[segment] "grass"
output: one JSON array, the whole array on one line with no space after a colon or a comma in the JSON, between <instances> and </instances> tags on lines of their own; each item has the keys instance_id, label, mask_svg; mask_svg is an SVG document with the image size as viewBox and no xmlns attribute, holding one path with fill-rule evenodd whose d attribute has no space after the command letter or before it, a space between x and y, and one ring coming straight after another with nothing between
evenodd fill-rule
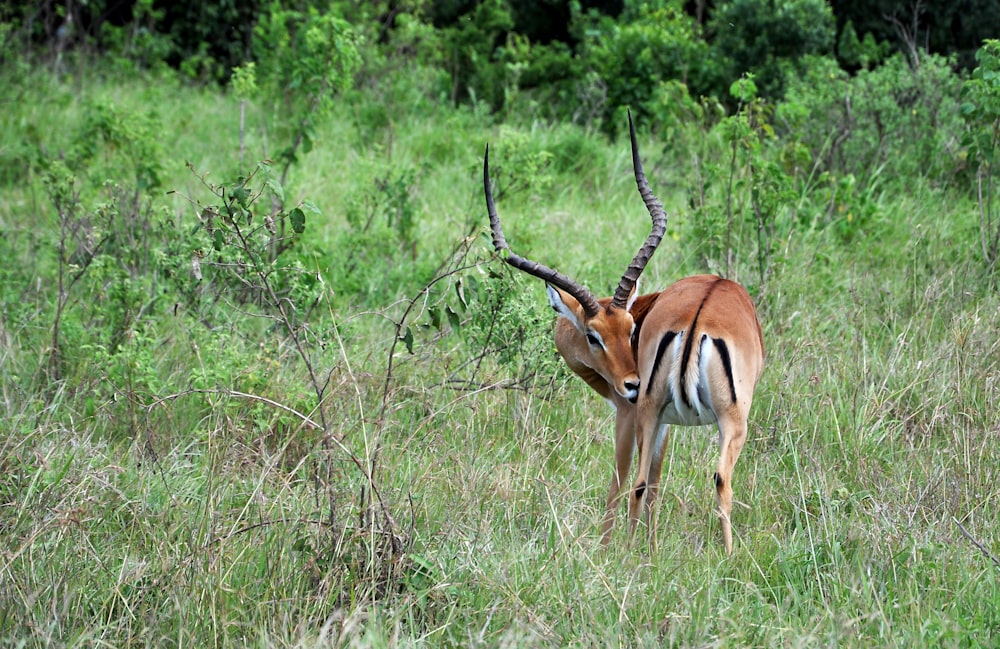
<instances>
[{"instance_id":1,"label":"grass","mask_svg":"<svg viewBox=\"0 0 1000 649\"><path fill-rule=\"evenodd\" d=\"M236 173L236 104L220 94L167 83L90 79L59 82L43 76L45 84L16 86L31 102L8 103L0 134L5 176L0 199L5 254L20 262L5 269L0 327L0 532L0 646L767 646L992 646L1000 633L997 516L999 416L993 400L1000 375L1000 299L976 251L976 212L960 191L930 188L920 178L881 183L872 220L847 241L821 226L798 226L783 241L773 275L758 300L769 357L751 416L751 437L735 472L735 553L726 557L714 513L715 434L711 429L674 429L665 469L657 548L627 546L621 517L612 547L601 549L596 532L612 464L612 413L554 361L542 286L489 263L479 175L483 146L488 140L499 180L517 180L513 158L554 151L549 180L499 198L511 246L580 278L599 292L610 290L648 228L631 182L627 146L566 126L495 123L473 110L439 106L395 114L390 126L365 127L363 105L338 107L320 127L316 146L293 171L285 194L316 203L323 215L310 218L305 242L328 289L310 317L309 359L330 381L324 405L329 431L316 431L286 409L318 417L302 359L287 339L228 292L211 308L169 292L116 355L102 352L111 303L101 275L74 294L66 336L79 344L66 380L49 384L43 372L54 291L53 210L40 180L45 170L18 157L28 128L51 156L71 144L86 99L158 114L165 154L163 188L208 201L183 160L221 180ZM409 280L390 286L371 269L367 298L338 294L337 260L349 210L389 171L415 170L407 195L417 214L417 256ZM642 284L648 290L703 268L681 190L663 191L673 234L652 261ZM674 167L648 134L641 141L654 187L684 187L686 170ZM497 329L531 352L502 363L499 350L482 353L492 296L502 297ZM470 265L421 297L428 276L471 231ZM180 237L193 224L189 201L159 192L155 198ZM413 296L413 354L398 340L396 326ZM431 326L430 310L451 307L462 320L456 332ZM247 146L258 153L265 147L261 128L254 128ZM748 253L738 271L750 282L755 268ZM258 125L269 115L259 104L252 113Z\"/></svg>"}]
</instances>

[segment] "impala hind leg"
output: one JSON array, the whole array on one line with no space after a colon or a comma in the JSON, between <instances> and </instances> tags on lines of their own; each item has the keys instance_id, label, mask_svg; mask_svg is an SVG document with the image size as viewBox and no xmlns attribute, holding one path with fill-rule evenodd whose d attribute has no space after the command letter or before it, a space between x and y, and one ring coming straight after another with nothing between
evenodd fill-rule
<instances>
[{"instance_id":1,"label":"impala hind leg","mask_svg":"<svg viewBox=\"0 0 1000 649\"><path fill-rule=\"evenodd\" d=\"M732 484L733 470L746 440L747 426L746 417L719 419L720 458L714 478L717 494L717 500L725 547L727 554L732 554L733 543L732 538L731 516L733 495Z\"/></svg>"},{"instance_id":2,"label":"impala hind leg","mask_svg":"<svg viewBox=\"0 0 1000 649\"><path fill-rule=\"evenodd\" d=\"M637 409L635 434L639 450L638 474L629 495L629 538L632 539L643 513L649 513L659 481L659 473L662 467L662 454L657 447L656 433L660 429L657 410L641 400Z\"/></svg>"},{"instance_id":3,"label":"impala hind leg","mask_svg":"<svg viewBox=\"0 0 1000 649\"><path fill-rule=\"evenodd\" d=\"M607 499L605 512L601 527L601 544L607 547L610 542L617 510L620 505L619 497L622 485L629 479L629 474L636 444L634 410L630 405L627 409L623 407L618 409L616 420L615 445L615 465L612 475Z\"/></svg>"}]
</instances>

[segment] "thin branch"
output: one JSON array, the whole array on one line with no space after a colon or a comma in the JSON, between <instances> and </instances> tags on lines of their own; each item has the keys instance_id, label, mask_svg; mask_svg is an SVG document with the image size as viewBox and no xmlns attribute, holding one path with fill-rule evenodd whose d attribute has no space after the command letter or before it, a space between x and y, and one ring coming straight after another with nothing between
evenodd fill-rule
<instances>
[{"instance_id":1,"label":"thin branch","mask_svg":"<svg viewBox=\"0 0 1000 649\"><path fill-rule=\"evenodd\" d=\"M726 209L727 219L726 242L726 268L725 277L732 277L733 252L732 247L733 221L733 187L735 176L738 147L737 137L733 137L732 144L732 150L730 162L729 176L726 193ZM742 101L739 109L742 110Z\"/></svg>"},{"instance_id":2,"label":"thin branch","mask_svg":"<svg viewBox=\"0 0 1000 649\"><path fill-rule=\"evenodd\" d=\"M262 528L283 524L312 525L323 527L331 527L332 525L329 521L301 518L296 519L280 519L266 520L244 526L244 527L223 535L214 537L204 544L205 547L223 542L237 536Z\"/></svg>"},{"instance_id":3,"label":"thin branch","mask_svg":"<svg viewBox=\"0 0 1000 649\"><path fill-rule=\"evenodd\" d=\"M191 389L160 398L145 407L149 410L167 401L191 394L214 394L241 398L261 402L293 415L314 429L325 432L326 438L330 440L343 451L362 472L366 479L371 483L371 476L360 459L335 436L325 430L324 426L292 408L274 400L261 396L234 390L218 389Z\"/></svg>"},{"instance_id":4,"label":"thin branch","mask_svg":"<svg viewBox=\"0 0 1000 649\"><path fill-rule=\"evenodd\" d=\"M923 2L920 0L915 0L912 5L911 21L909 25L904 24L895 12L890 15L884 15L884 18L892 24L898 36L906 48L911 64L913 70L919 68L920 62L918 42L920 22L920 17L923 12Z\"/></svg>"},{"instance_id":5,"label":"thin branch","mask_svg":"<svg viewBox=\"0 0 1000 649\"><path fill-rule=\"evenodd\" d=\"M459 262L459 265L449 270L441 272L441 267L432 279L409 300L403 314L398 322L392 322L395 326L395 335L387 354L387 365L383 387L380 411L375 424L381 429L384 424L384 417L388 407L390 387L393 377L395 351L403 336L403 331L408 321L409 315L416 305L426 298L432 288L441 281L472 268L479 264L466 264ZM461 253L460 259L464 261L474 239L471 234L458 242L449 259L453 259Z\"/></svg>"},{"instance_id":6,"label":"thin branch","mask_svg":"<svg viewBox=\"0 0 1000 649\"><path fill-rule=\"evenodd\" d=\"M953 521L959 528L964 536L980 550L985 556L991 560L998 569L1000 569L1000 560L994 555L980 542L971 535L971 534L962 524L957 518L953 517Z\"/></svg>"}]
</instances>

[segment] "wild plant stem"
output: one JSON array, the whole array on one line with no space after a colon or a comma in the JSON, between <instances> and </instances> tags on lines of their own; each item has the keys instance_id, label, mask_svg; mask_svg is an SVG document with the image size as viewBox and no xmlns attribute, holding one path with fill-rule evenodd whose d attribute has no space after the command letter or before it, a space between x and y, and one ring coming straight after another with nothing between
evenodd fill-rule
<instances>
[{"instance_id":1,"label":"wild plant stem","mask_svg":"<svg viewBox=\"0 0 1000 649\"><path fill-rule=\"evenodd\" d=\"M730 170L727 188L726 201L727 218L726 241L726 277L732 277L732 267L733 263L732 246L733 224L733 211L732 207L733 193L733 189L736 167L736 162L738 147L738 141L735 136L732 140L731 153Z\"/></svg>"},{"instance_id":2,"label":"wild plant stem","mask_svg":"<svg viewBox=\"0 0 1000 649\"><path fill-rule=\"evenodd\" d=\"M244 164L245 156L245 129L246 99L240 101L239 142L240 154L239 160L241 168Z\"/></svg>"}]
</instances>

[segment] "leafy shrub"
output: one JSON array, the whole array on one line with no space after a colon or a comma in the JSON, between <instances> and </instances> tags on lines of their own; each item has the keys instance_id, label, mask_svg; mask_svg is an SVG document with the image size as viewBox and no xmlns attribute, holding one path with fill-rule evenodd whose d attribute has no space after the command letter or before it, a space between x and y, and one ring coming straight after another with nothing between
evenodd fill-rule
<instances>
[{"instance_id":1,"label":"leafy shrub","mask_svg":"<svg viewBox=\"0 0 1000 649\"><path fill-rule=\"evenodd\" d=\"M273 209L275 204L284 204L283 188L276 180L269 164L261 162L254 170L230 183L219 185L200 178L213 198L206 204L194 199L199 221L192 233L195 244L189 253L194 281L206 283L201 292L210 291L212 303L224 296L241 304L259 304L267 316L277 316L295 322L300 314L280 311L286 304L295 308L308 305L318 299L321 286L314 269L305 268L289 254L305 231L307 212L317 212L311 204L305 203L290 209ZM261 202L263 197L276 199ZM277 308L278 313L266 311Z\"/></svg>"},{"instance_id":2,"label":"leafy shrub","mask_svg":"<svg viewBox=\"0 0 1000 649\"><path fill-rule=\"evenodd\" d=\"M523 388L547 386L551 389L565 368L555 349L552 334L554 318L539 282L497 260L486 274L467 273L462 282L463 305L467 305L468 320L459 330L472 356L463 379L474 384L479 380L477 373L483 358L493 358L515 377L515 386Z\"/></svg>"},{"instance_id":3,"label":"leafy shrub","mask_svg":"<svg viewBox=\"0 0 1000 649\"><path fill-rule=\"evenodd\" d=\"M140 112L118 107L111 103L92 102L85 107L83 124L67 157L67 164L78 173L86 173L96 187L110 179L125 185L134 186L140 191L152 190L160 186L163 169L163 152L160 140L160 123L154 112Z\"/></svg>"},{"instance_id":4,"label":"leafy shrub","mask_svg":"<svg viewBox=\"0 0 1000 649\"><path fill-rule=\"evenodd\" d=\"M524 192L535 197L549 190L555 181L550 166L554 154L528 133L518 129L502 126L498 139L500 143L498 157L500 161L491 172L491 176L496 182L498 188L496 196L498 200L505 194Z\"/></svg>"},{"instance_id":5,"label":"leafy shrub","mask_svg":"<svg viewBox=\"0 0 1000 649\"><path fill-rule=\"evenodd\" d=\"M159 123L154 115L96 102L85 106L83 121L63 162L41 156L38 163L45 171L46 196L56 213L56 226L52 232L60 288L51 306L52 319L47 378L56 381L74 374L84 359L78 354L88 344L100 344L112 354L134 333L156 302L156 281L160 260L158 243L166 238L167 221L162 211L153 209L150 192L160 185L163 168Z\"/></svg>"},{"instance_id":6,"label":"leafy shrub","mask_svg":"<svg viewBox=\"0 0 1000 649\"><path fill-rule=\"evenodd\" d=\"M895 54L875 69L859 71L853 78L840 70L830 58L811 58L804 61L800 73L790 79L784 100L777 106L776 127L781 135L798 139L808 147L819 170L836 174L852 174L864 181L878 174L903 177L913 175L925 176L943 183L950 182L959 167L959 140L961 127L958 106L961 77L953 71L951 59L925 54L913 66L902 54Z\"/></svg>"},{"instance_id":7,"label":"leafy shrub","mask_svg":"<svg viewBox=\"0 0 1000 649\"><path fill-rule=\"evenodd\" d=\"M355 76L358 91L349 98L354 107L353 117L358 127L359 141L372 141L382 129L392 129L394 115L433 112L442 101L446 101L453 89L444 32L435 28L427 17L429 1L413 0L407 2L380 2L350 3L353 7L343 9L353 28L359 31L365 47L359 49L361 64Z\"/></svg>"},{"instance_id":8,"label":"leafy shrub","mask_svg":"<svg viewBox=\"0 0 1000 649\"><path fill-rule=\"evenodd\" d=\"M336 252L331 257L330 275L334 294L349 302L356 301L369 306L384 304L402 294L410 294L430 280L434 262L424 259L419 253L417 242L417 208L413 200L416 189L417 174L413 169L405 168L375 178L370 188L360 191L351 199L346 213L347 227L338 232L333 247Z\"/></svg>"},{"instance_id":9,"label":"leafy shrub","mask_svg":"<svg viewBox=\"0 0 1000 649\"><path fill-rule=\"evenodd\" d=\"M176 0L168 3L163 3L159 23L160 29L169 36L172 47L168 62L179 69L189 78L216 81L224 80L232 69L250 57L253 30L264 3L260 0L223 0L215 1L193 0Z\"/></svg>"},{"instance_id":10,"label":"leafy shrub","mask_svg":"<svg viewBox=\"0 0 1000 649\"><path fill-rule=\"evenodd\" d=\"M730 93L739 106L734 115L721 119L710 131L711 139L719 143L725 152L725 161L705 160L697 176L699 184L692 193L695 210L691 228L706 266L729 277L735 276L737 269L749 266L757 271L756 288L761 291L772 271L777 240L785 236L791 225L789 205L794 197L794 183L799 162L793 150L789 153L776 138L771 123L771 106L760 99L753 75L749 75L731 84Z\"/></svg>"},{"instance_id":11,"label":"leafy shrub","mask_svg":"<svg viewBox=\"0 0 1000 649\"><path fill-rule=\"evenodd\" d=\"M580 64L568 44L558 41L546 44L531 43L527 37L511 32L507 37L505 44L498 48L496 54L498 65L502 65L504 70L503 107L509 115L534 115L550 119L563 117L573 106L573 121L591 122L596 116L594 107L579 101L581 96L577 91L577 80L580 74Z\"/></svg>"},{"instance_id":12,"label":"leafy shrub","mask_svg":"<svg viewBox=\"0 0 1000 649\"><path fill-rule=\"evenodd\" d=\"M718 69L708 45L701 37L698 25L684 12L680 2L665 2L651 7L639 2L617 21L605 16L592 15L582 29L584 38L580 46L581 65L585 74L580 84L591 83L585 73L592 70L605 92L601 113L606 131L615 132L625 121L621 111L630 106L637 120L646 121L658 104L657 91L662 81L680 80L696 94L708 93L719 84Z\"/></svg>"},{"instance_id":13,"label":"leafy shrub","mask_svg":"<svg viewBox=\"0 0 1000 649\"><path fill-rule=\"evenodd\" d=\"M709 24L712 46L719 54L722 77L726 79L735 79L748 72L754 73L762 97L775 100L783 95L787 67L796 69L801 58L810 55L824 55L833 52L835 28L833 13L828 3L821 0L776 0L768 3L757 0L731 0L718 5Z\"/></svg>"},{"instance_id":14,"label":"leafy shrub","mask_svg":"<svg viewBox=\"0 0 1000 649\"><path fill-rule=\"evenodd\" d=\"M990 267L995 269L1000 253L1000 212L995 205L997 155L1000 150L1000 40L986 40L975 56L979 64L962 88L962 100L961 111L968 127L962 141L968 148L969 156L976 169L976 192L980 216L980 238L983 256Z\"/></svg>"},{"instance_id":15,"label":"leafy shrub","mask_svg":"<svg viewBox=\"0 0 1000 649\"><path fill-rule=\"evenodd\" d=\"M494 64L493 55L499 37L512 28L513 24L509 9L503 0L485 0L460 17L456 24L443 28L443 40L447 54L444 63L452 78L450 96L453 103L467 100L482 101L494 109L502 105L505 81L503 68Z\"/></svg>"},{"instance_id":16,"label":"leafy shrub","mask_svg":"<svg viewBox=\"0 0 1000 649\"><path fill-rule=\"evenodd\" d=\"M839 60L851 67L869 69L881 61L891 53L891 44L883 42L878 42L870 32L866 32L863 39L859 39L852 21L848 19L841 32L837 45L837 55Z\"/></svg>"},{"instance_id":17,"label":"leafy shrub","mask_svg":"<svg viewBox=\"0 0 1000 649\"><path fill-rule=\"evenodd\" d=\"M275 0L262 15L254 31L253 47L258 83L267 87L273 95L284 99L283 107L276 107L276 126L290 128L287 145L277 153L277 159L284 163L283 183L288 169L299 160L299 156L311 150L315 134L315 119L327 113L335 97L353 86L355 73L360 65L360 35L343 19L333 13L321 13L313 7L303 11L284 8Z\"/></svg>"},{"instance_id":18,"label":"leafy shrub","mask_svg":"<svg viewBox=\"0 0 1000 649\"><path fill-rule=\"evenodd\" d=\"M132 5L131 20L120 26L112 21L101 21L98 37L112 62L120 71L131 73L137 70L162 69L173 51L174 44L170 36L161 31L160 24L165 14L165 8L155 7L153 0L138 0Z\"/></svg>"}]
</instances>

